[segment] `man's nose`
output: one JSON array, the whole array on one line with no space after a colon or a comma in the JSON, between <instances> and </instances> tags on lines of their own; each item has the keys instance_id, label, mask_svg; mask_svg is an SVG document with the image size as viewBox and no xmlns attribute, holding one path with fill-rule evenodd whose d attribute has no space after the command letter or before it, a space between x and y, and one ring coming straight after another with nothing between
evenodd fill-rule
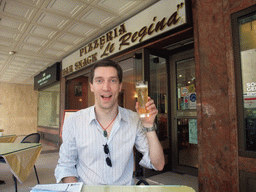
<instances>
[{"instance_id":1,"label":"man's nose","mask_svg":"<svg viewBox=\"0 0 256 192\"><path fill-rule=\"evenodd\" d=\"M110 83L107 81L105 81L103 86L103 90L109 90L110 88Z\"/></svg>"}]
</instances>

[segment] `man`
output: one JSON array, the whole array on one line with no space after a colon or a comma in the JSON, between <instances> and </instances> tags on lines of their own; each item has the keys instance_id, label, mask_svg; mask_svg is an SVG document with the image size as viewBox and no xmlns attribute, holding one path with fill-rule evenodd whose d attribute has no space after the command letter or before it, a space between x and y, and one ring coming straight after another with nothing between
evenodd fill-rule
<instances>
[{"instance_id":1,"label":"man","mask_svg":"<svg viewBox=\"0 0 256 192\"><path fill-rule=\"evenodd\" d=\"M134 163L133 150L134 145L143 155L140 165L157 170L162 170L164 166L164 156L162 147L157 137L154 127L154 121L158 111L154 103L150 98L146 105L151 117L139 119L139 115L135 112L123 108L118 105L118 95L122 88L122 70L120 66L112 61L103 61L94 65L90 75L90 86L91 90L94 94L95 100L95 105L86 109L81 110L70 116L65 120L63 128L63 142L60 149L60 157L55 171L55 175L57 182L75 182L80 181L87 185L134 185L133 174ZM136 103L136 111L138 108L138 103Z\"/></svg>"}]
</instances>

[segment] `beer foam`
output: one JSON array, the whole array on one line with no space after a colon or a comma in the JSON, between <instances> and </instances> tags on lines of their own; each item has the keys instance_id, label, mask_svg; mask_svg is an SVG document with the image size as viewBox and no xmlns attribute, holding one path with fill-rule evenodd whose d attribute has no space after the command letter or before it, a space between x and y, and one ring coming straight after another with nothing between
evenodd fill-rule
<instances>
[{"instance_id":1,"label":"beer foam","mask_svg":"<svg viewBox=\"0 0 256 192\"><path fill-rule=\"evenodd\" d=\"M147 88L149 86L145 85L141 84L143 85L137 85L136 88Z\"/></svg>"}]
</instances>

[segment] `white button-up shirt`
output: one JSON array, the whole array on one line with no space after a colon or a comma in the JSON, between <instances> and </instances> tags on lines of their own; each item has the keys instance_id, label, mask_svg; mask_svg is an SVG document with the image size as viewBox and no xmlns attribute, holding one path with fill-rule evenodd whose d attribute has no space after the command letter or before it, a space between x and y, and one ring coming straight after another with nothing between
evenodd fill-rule
<instances>
[{"instance_id":1,"label":"white button-up shirt","mask_svg":"<svg viewBox=\"0 0 256 192\"><path fill-rule=\"evenodd\" d=\"M62 133L63 142L60 148L58 165L55 170L55 175L57 182L60 182L62 178L72 176L76 177L86 185L130 185L134 184L133 176L134 162L133 147L135 146L143 155L140 165L154 170L154 168L150 161L149 154L149 147L145 132L141 129L141 123L137 114L133 111L118 107L118 115L113 125L112 129L108 138L103 136L103 130L96 119L94 106L79 111L68 117L65 121L63 127L63 135ZM109 156L112 163L112 167L109 167L106 162L106 157L109 157L104 151L104 145L108 143L110 154Z\"/></svg>"}]
</instances>

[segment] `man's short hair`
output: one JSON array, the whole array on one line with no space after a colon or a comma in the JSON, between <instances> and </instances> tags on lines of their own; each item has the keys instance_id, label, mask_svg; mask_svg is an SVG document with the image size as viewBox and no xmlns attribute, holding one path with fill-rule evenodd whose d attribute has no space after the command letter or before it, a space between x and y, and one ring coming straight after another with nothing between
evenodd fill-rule
<instances>
[{"instance_id":1,"label":"man's short hair","mask_svg":"<svg viewBox=\"0 0 256 192\"><path fill-rule=\"evenodd\" d=\"M118 64L115 62L111 60L103 60L99 62L94 65L90 72L90 75L89 80L91 84L93 84L93 80L95 71L96 68L101 67L113 67L117 70L117 74L119 79L119 83L123 82L122 81L123 73L122 69L119 64Z\"/></svg>"}]
</instances>

